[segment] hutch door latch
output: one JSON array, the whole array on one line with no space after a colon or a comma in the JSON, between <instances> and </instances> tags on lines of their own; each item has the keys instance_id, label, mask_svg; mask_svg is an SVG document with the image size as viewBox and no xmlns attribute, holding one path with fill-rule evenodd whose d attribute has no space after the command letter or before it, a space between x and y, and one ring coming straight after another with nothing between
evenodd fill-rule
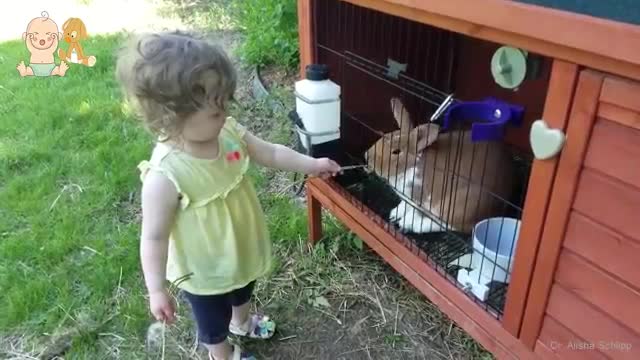
<instances>
[{"instance_id":1,"label":"hutch door latch","mask_svg":"<svg viewBox=\"0 0 640 360\"><path fill-rule=\"evenodd\" d=\"M531 125L530 137L530 141L533 153L536 159L543 160L549 159L557 155L562 149L566 140L566 137L562 130L549 128L547 124L544 120L537 120Z\"/></svg>"}]
</instances>

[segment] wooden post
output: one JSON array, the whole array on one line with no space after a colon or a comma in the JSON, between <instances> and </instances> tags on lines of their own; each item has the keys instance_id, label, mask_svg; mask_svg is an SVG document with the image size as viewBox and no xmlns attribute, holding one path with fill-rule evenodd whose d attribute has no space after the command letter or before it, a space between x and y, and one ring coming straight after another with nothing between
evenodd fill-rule
<instances>
[{"instance_id":1,"label":"wooden post","mask_svg":"<svg viewBox=\"0 0 640 360\"><path fill-rule=\"evenodd\" d=\"M300 78L305 78L305 67L314 62L315 57L314 50L313 17L312 4L313 0L297 0L299 41L300 63ZM308 230L309 234L309 241L312 246L316 244L322 237L322 208L321 204L313 195L313 190L307 185Z\"/></svg>"},{"instance_id":2,"label":"wooden post","mask_svg":"<svg viewBox=\"0 0 640 360\"><path fill-rule=\"evenodd\" d=\"M519 337L534 266L539 247L540 237L545 225L545 219L550 199L558 161L558 157L544 161L534 160L522 217L522 226L514 256L515 261L507 294L504 310L503 326L514 336ZM578 77L579 68L576 64L555 60L553 64L546 103L543 117L551 127L564 130L567 125L569 114ZM529 344L532 350L534 344Z\"/></svg>"},{"instance_id":3,"label":"wooden post","mask_svg":"<svg viewBox=\"0 0 640 360\"><path fill-rule=\"evenodd\" d=\"M308 222L309 241L312 247L321 239L322 235L322 208L321 203L313 196L313 192L308 185L307 188L307 194Z\"/></svg>"},{"instance_id":4,"label":"wooden post","mask_svg":"<svg viewBox=\"0 0 640 360\"><path fill-rule=\"evenodd\" d=\"M305 66L314 62L314 51L313 23L312 0L298 0L297 4L298 6L298 21L299 41L300 63L300 77L304 79L305 73Z\"/></svg>"},{"instance_id":5,"label":"wooden post","mask_svg":"<svg viewBox=\"0 0 640 360\"><path fill-rule=\"evenodd\" d=\"M601 74L593 71L582 71L579 78L566 131L567 141L559 157L558 169L552 191L551 200L547 212L545 225L541 238L535 266L531 275L531 285L523 319L520 337L522 342L531 348L535 347L543 322L545 313L555 274L558 258L562 248L569 216L583 163L587 149L592 127L597 116L598 102L604 78Z\"/></svg>"}]
</instances>

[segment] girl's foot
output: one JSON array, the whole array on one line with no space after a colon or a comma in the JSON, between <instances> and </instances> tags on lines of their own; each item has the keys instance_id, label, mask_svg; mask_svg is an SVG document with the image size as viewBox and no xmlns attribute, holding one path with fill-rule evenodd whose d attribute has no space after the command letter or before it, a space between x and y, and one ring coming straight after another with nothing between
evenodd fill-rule
<instances>
[{"instance_id":1,"label":"girl's foot","mask_svg":"<svg viewBox=\"0 0 640 360\"><path fill-rule=\"evenodd\" d=\"M233 353L230 360L257 360L252 354L241 351L243 350L238 346L234 346L233 349ZM214 360L214 357L209 352L209 360Z\"/></svg>"},{"instance_id":2,"label":"girl's foot","mask_svg":"<svg viewBox=\"0 0 640 360\"><path fill-rule=\"evenodd\" d=\"M246 323L240 326L230 324L230 332L235 335L239 336L243 336L255 339L270 339L275 333L276 324L266 316L254 314L255 315L250 316Z\"/></svg>"}]
</instances>

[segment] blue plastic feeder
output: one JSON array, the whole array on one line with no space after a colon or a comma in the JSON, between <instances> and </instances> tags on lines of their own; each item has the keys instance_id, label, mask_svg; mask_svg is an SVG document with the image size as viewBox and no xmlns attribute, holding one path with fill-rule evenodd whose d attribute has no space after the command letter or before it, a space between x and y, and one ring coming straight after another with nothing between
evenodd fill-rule
<instances>
[{"instance_id":1,"label":"blue plastic feeder","mask_svg":"<svg viewBox=\"0 0 640 360\"><path fill-rule=\"evenodd\" d=\"M483 100L475 102L456 102L449 107L446 112L444 117L443 130L449 130L453 122L464 121L472 121L472 142L503 140L504 134L504 129L507 124L518 127L522 124L524 108L520 106L514 105L492 98L487 98Z\"/></svg>"}]
</instances>

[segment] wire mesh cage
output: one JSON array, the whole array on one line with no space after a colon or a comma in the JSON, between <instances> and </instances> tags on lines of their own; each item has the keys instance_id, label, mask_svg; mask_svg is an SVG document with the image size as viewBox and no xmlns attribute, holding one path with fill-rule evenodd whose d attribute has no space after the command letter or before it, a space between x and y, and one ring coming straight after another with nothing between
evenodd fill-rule
<instances>
[{"instance_id":1,"label":"wire mesh cage","mask_svg":"<svg viewBox=\"0 0 640 360\"><path fill-rule=\"evenodd\" d=\"M316 61L329 66L332 80L342 85L341 134L340 145L331 156L339 160L342 165L357 165L335 179L332 186L401 242L496 317L502 315L515 253L532 158L527 146L526 125L541 115L549 75L547 59L540 58L536 73L516 91L499 87L488 70L492 55L499 46L336 0L314 1L314 28Z\"/></svg>"}]
</instances>

